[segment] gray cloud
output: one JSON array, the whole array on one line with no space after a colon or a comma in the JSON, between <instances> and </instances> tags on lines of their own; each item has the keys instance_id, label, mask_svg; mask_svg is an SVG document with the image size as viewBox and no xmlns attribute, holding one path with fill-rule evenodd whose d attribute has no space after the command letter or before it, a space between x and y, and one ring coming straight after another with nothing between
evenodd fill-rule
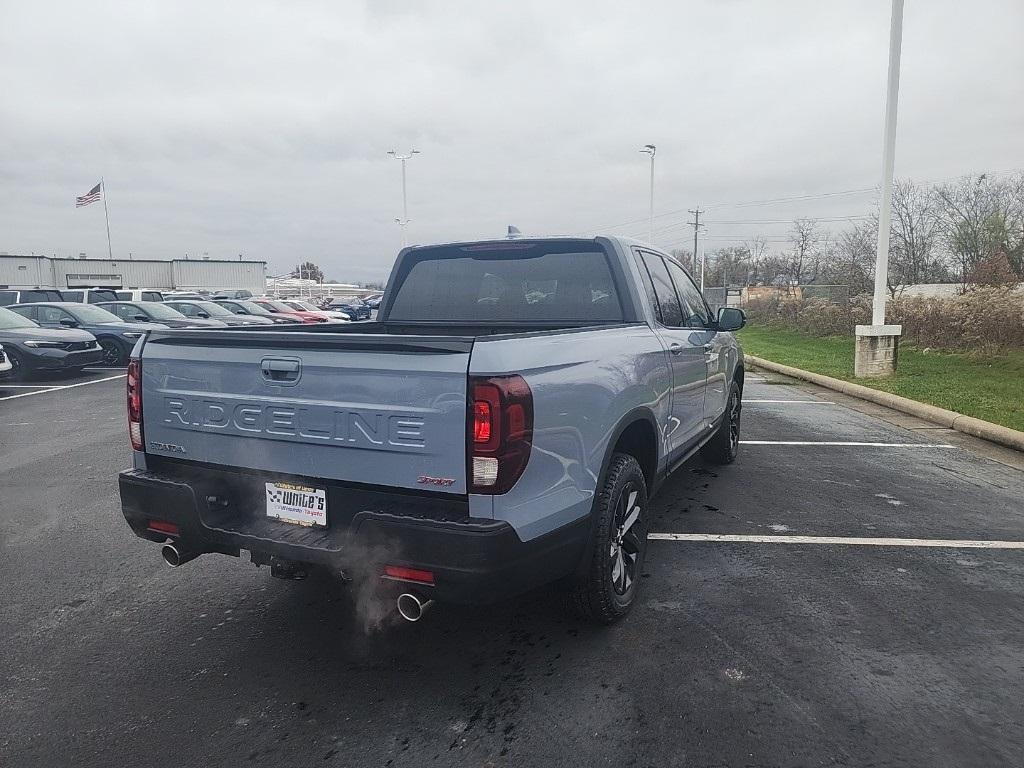
<instances>
[{"instance_id":1,"label":"gray cloud","mask_svg":"<svg viewBox=\"0 0 1024 768\"><path fill-rule=\"evenodd\" d=\"M874 186L879 174L889 6L886 0L621 3L602 2L432 3L81 3L60 1L46 4L5 2L0 13L0 251L100 255L107 249L99 206L75 211L72 199L106 176L115 253L162 258L197 253L267 259L273 272L311 258L338 279L371 279L386 275L400 240L394 218L401 213L399 165L384 153L390 148L422 150L409 164L410 239L417 242L500 235L510 222L529 233L564 233L641 220L618 231L643 236L647 206L647 166L640 145L657 143L657 209L663 213L689 207ZM923 179L1024 166L1024 102L1020 98L1024 6L1017 0L911 2L906 13L897 172ZM711 210L709 221L844 215L870 212L874 197L863 194L766 207ZM716 224L709 227L710 245L759 232L784 234L785 225ZM659 244L677 246L691 238L683 213L658 217Z\"/></svg>"}]
</instances>

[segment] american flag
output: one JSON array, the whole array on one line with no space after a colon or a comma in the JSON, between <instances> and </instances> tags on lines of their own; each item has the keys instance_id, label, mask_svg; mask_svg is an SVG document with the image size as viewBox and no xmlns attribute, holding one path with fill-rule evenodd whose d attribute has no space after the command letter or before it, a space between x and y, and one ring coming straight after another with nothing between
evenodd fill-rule
<instances>
[{"instance_id":1,"label":"american flag","mask_svg":"<svg viewBox=\"0 0 1024 768\"><path fill-rule=\"evenodd\" d=\"M84 207L100 199L102 194L102 182L93 187L86 195L76 197L76 207Z\"/></svg>"}]
</instances>

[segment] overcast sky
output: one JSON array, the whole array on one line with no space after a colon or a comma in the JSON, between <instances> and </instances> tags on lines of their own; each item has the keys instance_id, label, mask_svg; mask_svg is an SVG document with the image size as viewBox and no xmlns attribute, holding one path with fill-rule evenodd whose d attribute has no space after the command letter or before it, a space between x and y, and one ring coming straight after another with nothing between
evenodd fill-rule
<instances>
[{"instance_id":1,"label":"overcast sky","mask_svg":"<svg viewBox=\"0 0 1024 768\"><path fill-rule=\"evenodd\" d=\"M709 248L754 234L785 235L787 225L746 221L858 215L872 210L872 192L763 206L728 207L739 202L870 188L879 183L890 0L709 0L702 2L435 2L126 2L0 0L0 252L106 255L102 205L75 210L74 199L106 177L114 256L263 258L272 274L310 258L337 280L384 278L401 241L395 217L401 215L400 166L385 151L420 149L409 165L409 239L418 242L499 236L513 223L527 234L609 231L646 236L649 166L639 147L656 143L657 242L667 248L693 241L684 209L709 206ZM1024 167L1023 2L1019 0L907 0L896 174L929 180Z\"/></svg>"}]
</instances>

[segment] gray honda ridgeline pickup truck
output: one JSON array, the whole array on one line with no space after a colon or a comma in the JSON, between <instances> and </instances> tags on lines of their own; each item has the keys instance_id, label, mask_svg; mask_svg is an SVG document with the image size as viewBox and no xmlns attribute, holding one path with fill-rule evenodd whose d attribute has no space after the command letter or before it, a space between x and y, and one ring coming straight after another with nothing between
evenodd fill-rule
<instances>
[{"instance_id":1,"label":"gray honda ridgeline pickup truck","mask_svg":"<svg viewBox=\"0 0 1024 768\"><path fill-rule=\"evenodd\" d=\"M137 344L127 374L127 402L134 466L119 475L123 514L137 536L163 544L163 558L174 567L208 552L238 556L242 550L283 578L300 578L318 566L349 576L398 582L400 613L415 621L431 600L483 604L558 580L568 586L571 605L585 616L607 623L625 615L637 594L649 530L649 499L668 474L699 449L709 462L732 463L737 453L744 374L742 353L732 333L745 323L741 310L722 307L715 318L688 274L672 257L635 241L601 237L488 241L405 248L397 258L375 321L342 325L150 330Z\"/></svg>"}]
</instances>

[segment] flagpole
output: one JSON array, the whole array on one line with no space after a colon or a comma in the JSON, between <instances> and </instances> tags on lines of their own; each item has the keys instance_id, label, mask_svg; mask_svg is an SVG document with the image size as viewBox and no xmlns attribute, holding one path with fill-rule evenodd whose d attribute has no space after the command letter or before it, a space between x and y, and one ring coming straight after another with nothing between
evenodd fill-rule
<instances>
[{"instance_id":1,"label":"flagpole","mask_svg":"<svg viewBox=\"0 0 1024 768\"><path fill-rule=\"evenodd\" d=\"M107 236L108 240L108 256L112 261L112 253L109 223L109 215L107 205L105 182L102 176L101 178L102 199L103 197L105 215Z\"/></svg>"}]
</instances>

